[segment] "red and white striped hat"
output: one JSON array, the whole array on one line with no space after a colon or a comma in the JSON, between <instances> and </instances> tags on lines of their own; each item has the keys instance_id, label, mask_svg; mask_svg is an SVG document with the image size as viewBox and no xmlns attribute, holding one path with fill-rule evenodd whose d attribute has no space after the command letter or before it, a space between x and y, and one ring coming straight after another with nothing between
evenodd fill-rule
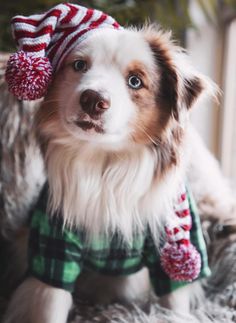
<instances>
[{"instance_id":1,"label":"red and white striped hat","mask_svg":"<svg viewBox=\"0 0 236 323\"><path fill-rule=\"evenodd\" d=\"M6 72L6 79L10 90L18 99L29 100L34 100L44 96L52 77L53 72L57 70L64 59L72 49L88 36L88 34L99 28L112 28L118 30L122 28L112 17L100 11L69 3L57 5L45 13L41 14L32 15L28 17L22 16L16 16L11 20L13 36L17 44L19 51L11 56L8 62Z\"/></svg>"}]
</instances>

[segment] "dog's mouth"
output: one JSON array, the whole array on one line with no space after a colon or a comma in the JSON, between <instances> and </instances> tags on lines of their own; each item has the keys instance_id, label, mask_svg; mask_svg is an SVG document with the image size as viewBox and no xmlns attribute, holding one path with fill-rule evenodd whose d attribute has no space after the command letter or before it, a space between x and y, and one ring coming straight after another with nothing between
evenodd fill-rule
<instances>
[{"instance_id":1,"label":"dog's mouth","mask_svg":"<svg viewBox=\"0 0 236 323\"><path fill-rule=\"evenodd\" d=\"M76 126L80 127L82 130L86 131L93 130L97 132L98 133L104 133L104 129L100 126L90 121L85 121L77 120L79 121L75 121Z\"/></svg>"}]
</instances>

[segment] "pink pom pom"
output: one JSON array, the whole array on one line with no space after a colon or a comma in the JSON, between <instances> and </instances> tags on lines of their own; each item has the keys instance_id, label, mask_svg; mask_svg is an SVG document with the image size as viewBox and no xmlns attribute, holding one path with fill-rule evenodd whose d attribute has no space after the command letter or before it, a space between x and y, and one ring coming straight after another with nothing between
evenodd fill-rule
<instances>
[{"instance_id":1,"label":"pink pom pom","mask_svg":"<svg viewBox=\"0 0 236 323\"><path fill-rule=\"evenodd\" d=\"M45 95L52 76L52 67L50 62L47 57L35 57L31 54L25 53L24 51L20 51L10 56L7 65L6 74L5 74L8 85L9 91L15 95L18 99L25 100L33 100L41 98Z\"/></svg>"},{"instance_id":2,"label":"pink pom pom","mask_svg":"<svg viewBox=\"0 0 236 323\"><path fill-rule=\"evenodd\" d=\"M162 266L165 271L172 280L179 281L187 281L191 282L193 280L198 277L201 267L201 258L199 253L194 246L190 243L186 245L185 244L171 243L166 243L162 250L161 261Z\"/></svg>"}]
</instances>

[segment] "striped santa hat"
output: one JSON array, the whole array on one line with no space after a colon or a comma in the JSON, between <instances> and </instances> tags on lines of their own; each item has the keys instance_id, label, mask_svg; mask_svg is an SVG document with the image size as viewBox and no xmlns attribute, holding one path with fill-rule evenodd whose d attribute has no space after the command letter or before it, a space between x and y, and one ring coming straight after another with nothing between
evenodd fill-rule
<instances>
[{"instance_id":1,"label":"striped santa hat","mask_svg":"<svg viewBox=\"0 0 236 323\"><path fill-rule=\"evenodd\" d=\"M7 66L6 73L6 79L9 89L18 99L25 100L33 100L38 99L44 96L51 81L53 72L57 70L66 56L68 55L70 51L95 30L103 28L110 28L118 30L122 28L112 17L98 10L90 9L74 4L67 3L63 4L59 4L43 14L32 15L28 17L22 16L15 16L11 22L13 36L18 47L19 51L10 56Z\"/></svg>"}]
</instances>

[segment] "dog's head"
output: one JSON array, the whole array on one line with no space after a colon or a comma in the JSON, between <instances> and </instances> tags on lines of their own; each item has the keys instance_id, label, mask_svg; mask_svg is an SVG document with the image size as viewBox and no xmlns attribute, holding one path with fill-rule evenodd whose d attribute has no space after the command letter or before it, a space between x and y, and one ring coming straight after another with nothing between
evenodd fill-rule
<instances>
[{"instance_id":1,"label":"dog's head","mask_svg":"<svg viewBox=\"0 0 236 323\"><path fill-rule=\"evenodd\" d=\"M138 231L142 231L148 220L154 232L161 227L158 214L167 214L181 178L185 157L184 134L190 108L207 86L207 80L192 69L183 51L171 41L169 33L164 33L152 26L139 30L129 29L120 30L104 29L94 32L67 56L57 73L37 116L39 137L45 156L51 197L50 201L52 212L62 209L65 221L70 224L83 225L91 231L120 231L128 240L132 236L132 232L136 226Z\"/></svg>"},{"instance_id":2,"label":"dog's head","mask_svg":"<svg viewBox=\"0 0 236 323\"><path fill-rule=\"evenodd\" d=\"M53 137L61 137L63 132L81 141L95 142L111 149L117 149L132 144L157 145L165 140L165 136L170 136L171 130L176 131L176 123L183 128L188 111L195 101L204 90L207 83L206 79L193 70L182 49L175 45L170 38L170 33L163 33L152 26L138 31L133 29L123 30L102 30L95 32L72 51L64 61L60 69L57 73L43 105L41 119L49 121L48 126L53 128ZM56 133L52 123L56 121L61 124ZM45 131L49 134L51 129L43 129Z\"/></svg>"}]
</instances>

